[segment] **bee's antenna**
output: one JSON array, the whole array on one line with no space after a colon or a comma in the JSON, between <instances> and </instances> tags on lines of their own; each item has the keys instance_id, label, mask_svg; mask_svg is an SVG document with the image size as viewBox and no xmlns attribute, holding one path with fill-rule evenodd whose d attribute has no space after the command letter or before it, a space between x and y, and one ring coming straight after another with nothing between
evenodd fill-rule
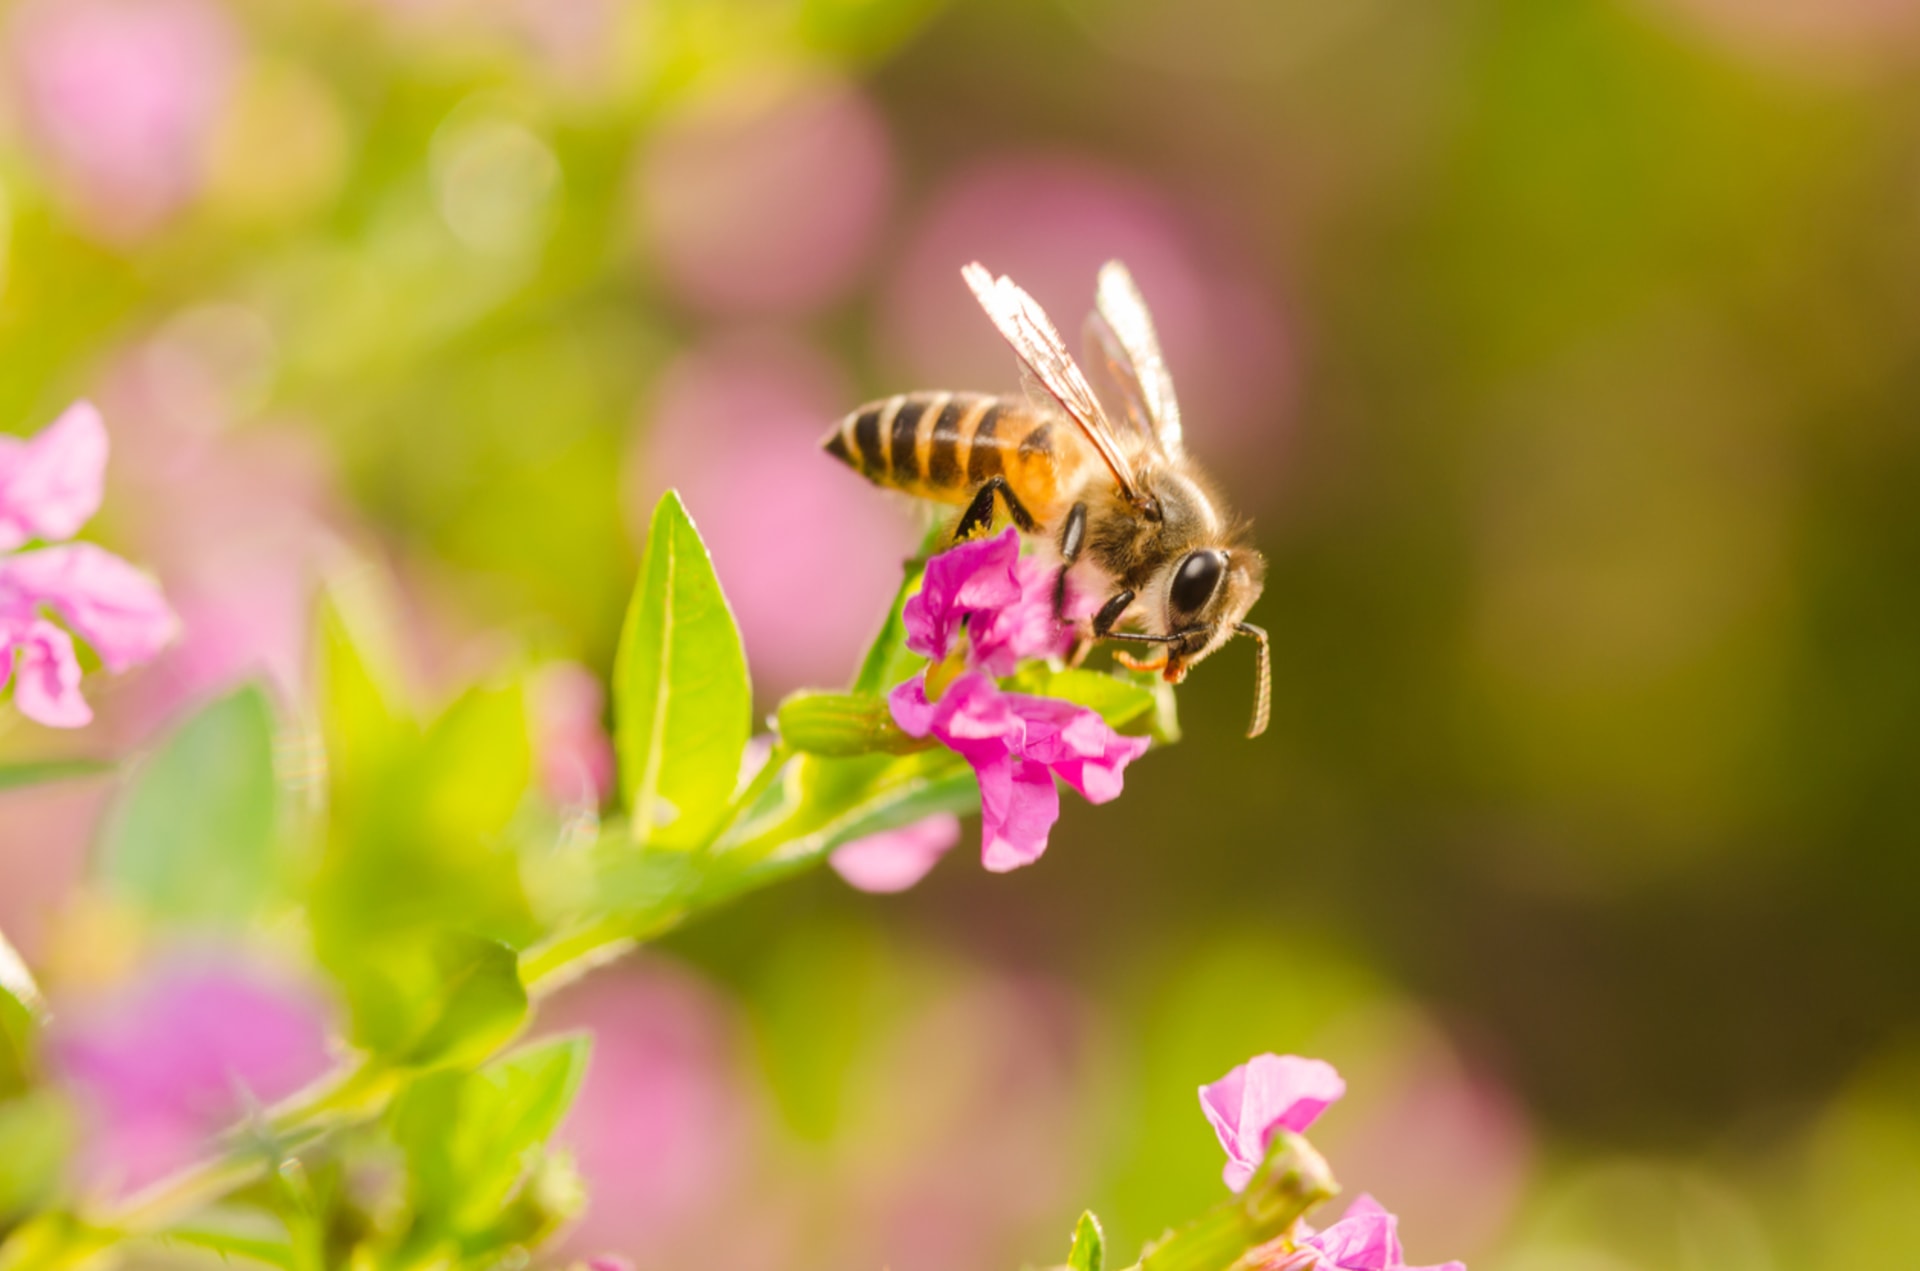
<instances>
[{"instance_id":1,"label":"bee's antenna","mask_svg":"<svg viewBox=\"0 0 1920 1271\"><path fill-rule=\"evenodd\" d=\"M1253 624L1242 621L1237 623L1235 629L1237 634L1253 638L1258 643L1257 668L1257 683L1253 717L1247 733L1249 739L1258 737L1265 731L1269 723L1271 688L1271 670L1268 635L1263 629Z\"/></svg>"}]
</instances>

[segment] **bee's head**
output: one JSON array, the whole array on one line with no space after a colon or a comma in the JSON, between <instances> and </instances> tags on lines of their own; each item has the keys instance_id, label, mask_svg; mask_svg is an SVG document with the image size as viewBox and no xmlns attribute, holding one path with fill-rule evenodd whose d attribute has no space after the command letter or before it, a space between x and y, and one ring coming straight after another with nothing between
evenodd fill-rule
<instances>
[{"instance_id":1,"label":"bee's head","mask_svg":"<svg viewBox=\"0 0 1920 1271\"><path fill-rule=\"evenodd\" d=\"M1243 620L1262 592L1266 565L1260 553L1248 547L1204 547L1189 551L1169 566L1164 589L1165 629L1170 636L1164 675L1169 682L1179 683L1190 668L1236 635L1251 635L1260 642L1257 695L1252 737L1265 729L1270 676L1265 633Z\"/></svg>"}]
</instances>

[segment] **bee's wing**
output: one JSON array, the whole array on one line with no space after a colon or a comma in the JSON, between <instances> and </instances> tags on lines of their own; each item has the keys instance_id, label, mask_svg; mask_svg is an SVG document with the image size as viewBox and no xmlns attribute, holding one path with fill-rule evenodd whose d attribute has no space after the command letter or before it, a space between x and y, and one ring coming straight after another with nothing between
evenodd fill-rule
<instances>
[{"instance_id":1,"label":"bee's wing","mask_svg":"<svg viewBox=\"0 0 1920 1271\"><path fill-rule=\"evenodd\" d=\"M1129 415L1153 437L1167 456L1178 457L1183 451L1183 428L1177 399L1145 300L1124 264L1114 259L1103 266L1099 274L1095 310L1088 320L1088 338L1099 347L1101 359L1119 388Z\"/></svg>"},{"instance_id":2,"label":"bee's wing","mask_svg":"<svg viewBox=\"0 0 1920 1271\"><path fill-rule=\"evenodd\" d=\"M980 304L1019 357L1033 384L1078 427L1109 469L1122 496L1136 505L1145 505L1133 467L1118 444L1097 396L1066 348L1058 332L1039 305L1007 276L996 278L977 262L967 265L961 272Z\"/></svg>"}]
</instances>

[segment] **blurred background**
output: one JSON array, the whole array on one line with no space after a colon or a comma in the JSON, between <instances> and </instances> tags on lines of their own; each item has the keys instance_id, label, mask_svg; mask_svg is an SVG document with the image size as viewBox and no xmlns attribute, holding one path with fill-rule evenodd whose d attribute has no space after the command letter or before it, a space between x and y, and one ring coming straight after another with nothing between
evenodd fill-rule
<instances>
[{"instance_id":1,"label":"blurred background","mask_svg":"<svg viewBox=\"0 0 1920 1271\"><path fill-rule=\"evenodd\" d=\"M648 1267L1005 1268L1057 1258L1083 1204L1125 1251L1220 1196L1219 1153L1192 1092L1253 1052L1295 1050L1335 1060L1353 1091L1316 1135L1345 1182L1399 1210L1416 1261L1462 1256L1479 1271L1823 1271L1892 1264L1920 1239L1920 416L1920 0L27 0L0 22L0 429L31 432L80 395L103 407L116 447L98 537L161 575L186 636L158 665L89 686L102 722L58 737L7 715L5 754L133 752L193 703L261 673L298 702L315 586L368 560L395 578L419 684L445 694L509 656L556 662L555 712L594 715L653 495L678 485L708 540L745 632L760 699L845 682L914 541L911 517L815 450L828 424L860 400L917 387L1011 389L1013 364L957 279L969 258L1013 275L1072 330L1103 259L1125 258L1155 310L1197 451L1259 528L1276 665L1272 732L1243 742L1252 658L1230 648L1188 681L1184 742L1135 767L1124 804L1071 807L1039 865L988 877L967 845L904 897L859 895L826 871L754 898L573 990L549 1015L602 1030L572 1140L595 1198L569 1249L618 1249ZM0 793L0 925L57 984L99 973L98 924L76 887L109 781Z\"/></svg>"}]
</instances>

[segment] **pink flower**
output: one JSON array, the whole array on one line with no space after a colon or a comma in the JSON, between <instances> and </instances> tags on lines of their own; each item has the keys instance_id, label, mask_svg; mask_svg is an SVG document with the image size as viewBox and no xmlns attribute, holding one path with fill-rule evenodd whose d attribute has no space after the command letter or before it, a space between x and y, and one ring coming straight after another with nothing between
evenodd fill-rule
<instances>
[{"instance_id":1,"label":"pink flower","mask_svg":"<svg viewBox=\"0 0 1920 1271\"><path fill-rule=\"evenodd\" d=\"M0 687L13 680L16 706L30 718L52 727L79 727L91 721L91 712L79 691L81 673L70 636L47 620L42 610L51 609L93 646L109 669L118 672L152 657L174 634L177 623L156 583L124 561L93 544L78 542L0 557ZM70 538L99 506L108 440L96 410L80 402L32 440L5 439L0 448L0 551L32 539Z\"/></svg>"},{"instance_id":2,"label":"pink flower","mask_svg":"<svg viewBox=\"0 0 1920 1271\"><path fill-rule=\"evenodd\" d=\"M1104 803L1120 795L1125 766L1148 749L1149 738L1124 736L1114 731L1096 712L1064 701L1001 691L988 676L974 670L958 677L936 701L929 701L923 676L902 683L890 696L891 715L904 731L916 737L934 736L972 765L980 787L984 866L999 873L1033 862L1045 851L1048 834L1060 811L1056 775L1093 803Z\"/></svg>"},{"instance_id":3,"label":"pink flower","mask_svg":"<svg viewBox=\"0 0 1920 1271\"><path fill-rule=\"evenodd\" d=\"M107 433L98 411L88 402L78 402L31 440L0 436L0 551L14 550L34 538L57 542L73 536L98 510L108 450Z\"/></svg>"},{"instance_id":4,"label":"pink flower","mask_svg":"<svg viewBox=\"0 0 1920 1271\"><path fill-rule=\"evenodd\" d=\"M938 662L952 654L963 629L969 637L971 662L997 676L1011 675L1020 659L1064 655L1073 642L1073 627L1054 618L1052 607L1054 573L1044 561L1019 557L1019 533L1011 527L995 538L968 540L930 559L921 588L902 609L908 648Z\"/></svg>"},{"instance_id":5,"label":"pink flower","mask_svg":"<svg viewBox=\"0 0 1920 1271\"><path fill-rule=\"evenodd\" d=\"M1294 1255L1281 1264L1289 1271L1467 1271L1463 1263L1454 1261L1430 1267L1413 1267L1406 1264L1397 1231L1397 1218L1364 1193L1353 1201L1343 1218L1321 1232L1299 1239Z\"/></svg>"},{"instance_id":6,"label":"pink flower","mask_svg":"<svg viewBox=\"0 0 1920 1271\"><path fill-rule=\"evenodd\" d=\"M959 819L950 813L939 813L899 828L874 834L842 845L831 853L828 864L848 883L863 892L892 893L906 890L920 881L957 842L961 834Z\"/></svg>"},{"instance_id":7,"label":"pink flower","mask_svg":"<svg viewBox=\"0 0 1920 1271\"><path fill-rule=\"evenodd\" d=\"M1227 1185L1236 1192L1243 1190L1265 1157L1272 1138L1279 1131L1303 1132L1333 1103L1345 1094L1345 1083L1334 1068L1324 1061L1269 1053L1255 1057L1199 1091L1202 1109L1229 1158L1223 1174Z\"/></svg>"},{"instance_id":8,"label":"pink flower","mask_svg":"<svg viewBox=\"0 0 1920 1271\"><path fill-rule=\"evenodd\" d=\"M62 1011L48 1042L51 1068L75 1092L88 1115L87 1172L97 1181L132 1188L190 1162L212 1136L245 1115L250 1107L276 1102L322 1076L330 1066L326 1007L308 988L251 969L208 962L153 970L109 1000Z\"/></svg>"}]
</instances>

